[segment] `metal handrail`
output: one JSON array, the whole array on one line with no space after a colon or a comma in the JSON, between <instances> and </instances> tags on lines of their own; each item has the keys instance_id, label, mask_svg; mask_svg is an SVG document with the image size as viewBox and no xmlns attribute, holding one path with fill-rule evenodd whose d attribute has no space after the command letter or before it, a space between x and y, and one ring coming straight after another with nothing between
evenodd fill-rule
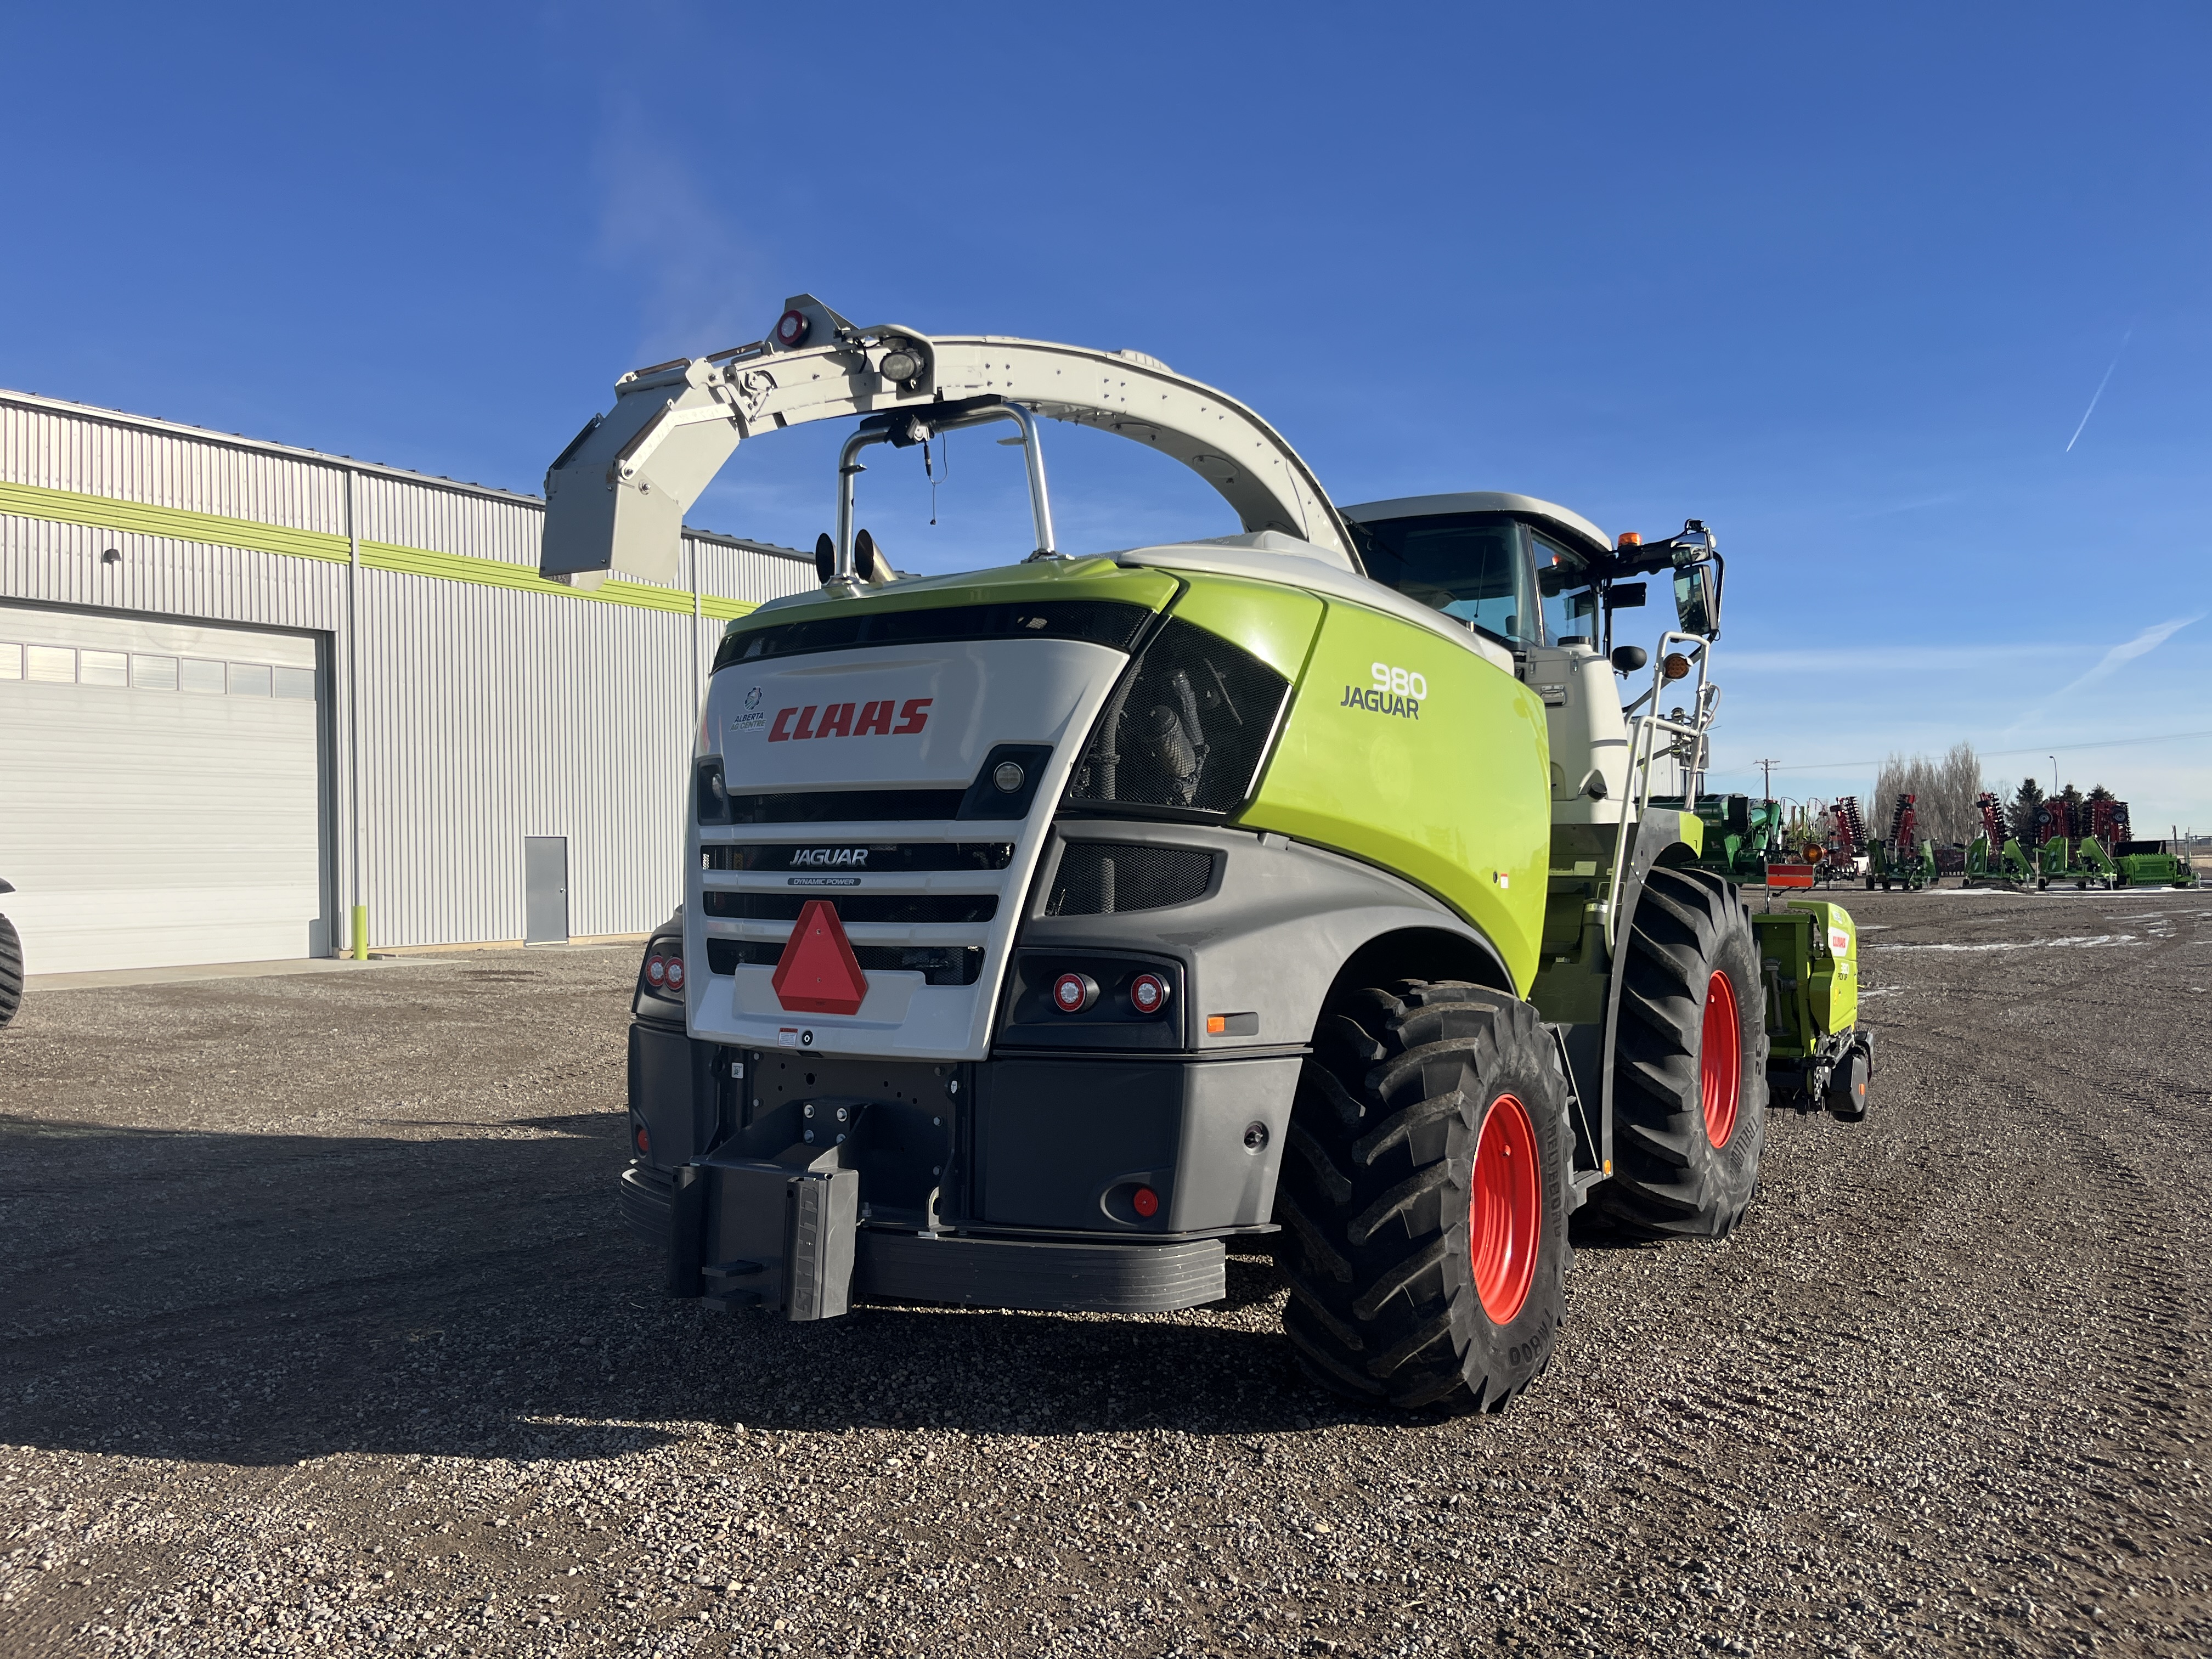
<instances>
[{"instance_id":1,"label":"metal handrail","mask_svg":"<svg viewBox=\"0 0 2212 1659\"><path fill-rule=\"evenodd\" d=\"M916 411L915 419L933 434L1001 421L1012 421L1021 431L1037 548L1030 556L1053 556L1056 550L1037 425L1031 410L1010 402L939 422L928 420L927 410ZM854 525L856 477L866 469L855 459L866 447L895 441L890 431L861 429L845 441L839 455L839 492L832 581L851 584L856 578L854 547Z\"/></svg>"},{"instance_id":2,"label":"metal handrail","mask_svg":"<svg viewBox=\"0 0 2212 1659\"><path fill-rule=\"evenodd\" d=\"M1633 711L1649 700L1651 713L1629 713L1631 773L1609 877L1604 912L1606 944L1609 953L1617 947L1619 902L1632 827L1642 823L1653 793L1650 765L1658 756L1657 739L1662 732L1692 744L1685 793L1686 807L1694 810L1698 783L1706 767L1710 732L1722 689L1709 678L1711 641L1702 635L1671 630L1662 635L1654 662L1652 686L1628 707ZM1657 714L1659 697L1666 684L1664 665L1672 647L1679 643L1690 647L1696 678L1689 706L1695 712L1685 721Z\"/></svg>"}]
</instances>

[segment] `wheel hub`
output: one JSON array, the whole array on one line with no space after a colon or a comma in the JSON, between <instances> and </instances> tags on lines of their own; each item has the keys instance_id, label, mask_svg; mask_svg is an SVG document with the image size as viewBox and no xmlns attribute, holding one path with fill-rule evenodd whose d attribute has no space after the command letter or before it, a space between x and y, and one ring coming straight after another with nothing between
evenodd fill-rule
<instances>
[{"instance_id":1,"label":"wheel hub","mask_svg":"<svg viewBox=\"0 0 2212 1659\"><path fill-rule=\"evenodd\" d=\"M1724 1147L1733 1134L1738 1114L1741 1084L1741 1043L1737 999L1726 973L1716 970L1710 977L1704 1010L1699 1049L1703 1114L1708 1140L1715 1149Z\"/></svg>"},{"instance_id":2,"label":"wheel hub","mask_svg":"<svg viewBox=\"0 0 2212 1659\"><path fill-rule=\"evenodd\" d=\"M1492 1102L1478 1139L1473 1166L1469 1211L1470 1256L1474 1282L1486 1316L1496 1324L1508 1323L1520 1312L1531 1288L1542 1222L1540 1172L1532 1121L1525 1108L1514 1096L1503 1093Z\"/></svg>"}]
</instances>

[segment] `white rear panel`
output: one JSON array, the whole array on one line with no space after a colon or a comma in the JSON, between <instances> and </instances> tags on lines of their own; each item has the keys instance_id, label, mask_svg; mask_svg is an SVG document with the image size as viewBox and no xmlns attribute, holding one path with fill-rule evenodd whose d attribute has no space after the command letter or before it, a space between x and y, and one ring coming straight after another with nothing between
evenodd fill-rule
<instances>
[{"instance_id":1,"label":"white rear panel","mask_svg":"<svg viewBox=\"0 0 2212 1659\"><path fill-rule=\"evenodd\" d=\"M750 1046L942 1061L982 1059L1012 940L1052 815L1081 747L1127 657L1095 644L1059 640L994 640L834 652L732 666L714 677L701 726L702 754L720 755L732 795L803 791L966 790L996 744L1052 745L1027 820L927 819L692 827L685 917L690 1028L696 1038ZM845 923L854 946L982 946L982 971L972 986L929 985L920 972L870 970L868 996L854 1016L787 1013L777 1001L769 966L739 966L729 975L708 972L710 939L781 945L793 924L706 917L700 897L708 888L835 899L854 894L996 893L994 919L974 924ZM822 874L702 870L701 848L746 843L829 849L932 842L1011 842L1014 852L1006 868L875 874L828 862L836 886Z\"/></svg>"}]
</instances>

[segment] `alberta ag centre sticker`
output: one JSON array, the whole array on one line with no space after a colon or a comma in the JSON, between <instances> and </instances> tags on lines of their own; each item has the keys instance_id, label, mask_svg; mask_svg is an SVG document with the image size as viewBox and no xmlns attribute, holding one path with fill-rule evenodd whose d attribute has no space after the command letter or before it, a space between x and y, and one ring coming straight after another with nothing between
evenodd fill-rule
<instances>
[{"instance_id":1,"label":"alberta ag centre sticker","mask_svg":"<svg viewBox=\"0 0 2212 1659\"><path fill-rule=\"evenodd\" d=\"M742 710L732 717L730 724L732 733L750 732L760 728L767 723L767 714L760 708L763 696L763 688L755 686L749 690L744 698Z\"/></svg>"},{"instance_id":2,"label":"alberta ag centre sticker","mask_svg":"<svg viewBox=\"0 0 2212 1659\"><path fill-rule=\"evenodd\" d=\"M1360 708L1383 715L1416 720L1427 692L1425 678L1421 673L1377 662L1370 665L1373 683L1367 687L1346 684L1340 707Z\"/></svg>"}]
</instances>

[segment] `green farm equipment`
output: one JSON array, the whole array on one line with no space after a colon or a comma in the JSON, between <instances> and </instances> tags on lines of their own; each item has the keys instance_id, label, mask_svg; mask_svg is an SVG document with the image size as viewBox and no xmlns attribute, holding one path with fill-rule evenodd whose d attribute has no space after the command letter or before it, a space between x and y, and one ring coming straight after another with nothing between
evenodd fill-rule
<instances>
[{"instance_id":1,"label":"green farm equipment","mask_svg":"<svg viewBox=\"0 0 2212 1659\"><path fill-rule=\"evenodd\" d=\"M1794 855L1783 842L1783 806L1778 801L1756 799L1742 793L1721 796L1654 796L1652 806L1693 811L1704 824L1703 850L1696 865L1742 884L1763 884L1768 862L1790 862Z\"/></svg>"},{"instance_id":2,"label":"green farm equipment","mask_svg":"<svg viewBox=\"0 0 2212 1659\"><path fill-rule=\"evenodd\" d=\"M2112 856L2120 885L2129 887L2161 886L2191 889L2200 884L2190 855L2173 842L2160 841L2121 841L2114 847Z\"/></svg>"},{"instance_id":3,"label":"green farm equipment","mask_svg":"<svg viewBox=\"0 0 2212 1659\"><path fill-rule=\"evenodd\" d=\"M1249 409L1139 353L855 325L803 295L757 344L630 374L548 473L541 574L561 582L676 579L684 513L739 444L808 421L849 416L818 589L770 601L729 624L715 657L688 775L683 908L648 944L633 994L624 1220L661 1252L671 1291L719 1310L821 1320L863 1297L998 1308L1161 1313L1222 1298L1227 1244L1274 1249L1290 1288L1283 1327L1300 1362L1322 1385L1374 1405L1502 1407L1551 1363L1562 1325L1571 1215L1636 1238L1722 1237L1757 1193L1771 1087L1791 1107L1864 1090L1840 908L1759 921L1714 867L1698 793L1720 688L1710 678L1724 566L1699 522L1649 545L1521 495L1468 492L1337 507L1285 440ZM1000 568L904 577L859 554L854 496L863 449L915 447L990 422L1013 427L1035 529ZM1224 497L1241 533L1075 556L1057 547L1046 489L1039 417L1091 425L1182 460ZM1674 602L1655 652L1612 642L1616 616L1644 605L1653 576Z\"/></svg>"},{"instance_id":4,"label":"green farm equipment","mask_svg":"<svg viewBox=\"0 0 2212 1659\"><path fill-rule=\"evenodd\" d=\"M1870 845L1856 796L1847 795L1838 798L1825 813L1826 827L1823 834L1815 824L1809 826L1803 851L1803 861L1813 867L1815 885L1825 886L1856 880L1860 873L1859 860L1863 854L1871 862Z\"/></svg>"},{"instance_id":5,"label":"green farm equipment","mask_svg":"<svg viewBox=\"0 0 2212 1659\"><path fill-rule=\"evenodd\" d=\"M1846 1121L1863 1118L1873 1066L1871 1034L1856 1028L1858 990L1857 930L1845 909L1831 901L1806 899L1752 915L1766 981L1766 1024L1770 1044L1768 1078L1775 1102L1808 1110L1818 1105Z\"/></svg>"},{"instance_id":6,"label":"green farm equipment","mask_svg":"<svg viewBox=\"0 0 2212 1659\"><path fill-rule=\"evenodd\" d=\"M1871 846L1866 885L1870 891L1878 884L1885 892L1895 886L1909 891L1933 884L1936 878L1936 861L1932 843L1914 839L1917 824L1914 794L1907 793L1899 795L1887 838Z\"/></svg>"},{"instance_id":7,"label":"green farm equipment","mask_svg":"<svg viewBox=\"0 0 2212 1659\"><path fill-rule=\"evenodd\" d=\"M2002 804L1996 795L1984 791L1978 797L1977 808L1982 820L1983 832L1967 848L1966 886L1975 888L1998 888L2016 891L2025 891L2035 883L2034 867L2019 841L2009 835L2004 823Z\"/></svg>"}]
</instances>

